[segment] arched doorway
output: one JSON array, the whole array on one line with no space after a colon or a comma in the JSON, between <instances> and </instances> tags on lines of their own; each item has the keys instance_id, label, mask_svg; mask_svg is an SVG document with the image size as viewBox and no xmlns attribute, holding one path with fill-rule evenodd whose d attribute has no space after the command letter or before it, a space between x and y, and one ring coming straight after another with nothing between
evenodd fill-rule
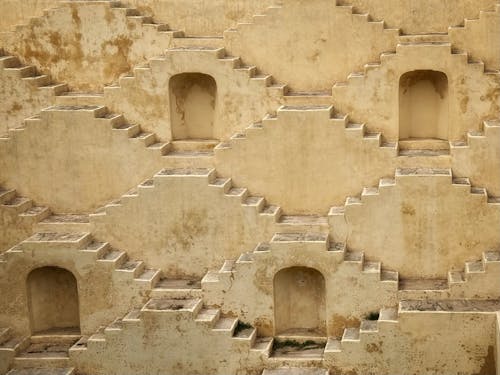
<instances>
[{"instance_id":1,"label":"arched doorway","mask_svg":"<svg viewBox=\"0 0 500 375\"><path fill-rule=\"evenodd\" d=\"M64 269L57 267L43 267L34 270L29 274L27 280L28 302L32 333L52 332L73 333L80 332L79 303L78 296L77 281L72 273Z\"/></svg>"},{"instance_id":2,"label":"arched doorway","mask_svg":"<svg viewBox=\"0 0 500 375\"><path fill-rule=\"evenodd\" d=\"M306 336L326 336L326 324L325 281L323 275L318 271L314 269L305 267L292 267L281 270L274 276L274 301L275 323L275 334L295 335Z\"/></svg>"},{"instance_id":3,"label":"arched doorway","mask_svg":"<svg viewBox=\"0 0 500 375\"><path fill-rule=\"evenodd\" d=\"M400 125L399 134L400 139L435 139L448 140L448 114L449 110L448 97L448 79L445 73L439 71L427 70L417 70L403 74L400 79L399 86L399 121Z\"/></svg>"},{"instance_id":4,"label":"arched doorway","mask_svg":"<svg viewBox=\"0 0 500 375\"><path fill-rule=\"evenodd\" d=\"M183 73L173 76L170 80L169 86L170 106L170 112L172 132L172 139L177 140L200 139L214 139L214 116L216 103L217 87L214 78L209 75L200 73Z\"/></svg>"}]
</instances>

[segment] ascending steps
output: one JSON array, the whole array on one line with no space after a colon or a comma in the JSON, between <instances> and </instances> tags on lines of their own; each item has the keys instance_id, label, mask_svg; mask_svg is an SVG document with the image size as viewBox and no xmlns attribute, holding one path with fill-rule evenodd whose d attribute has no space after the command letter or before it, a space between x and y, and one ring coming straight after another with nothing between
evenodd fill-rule
<instances>
[{"instance_id":1,"label":"ascending steps","mask_svg":"<svg viewBox=\"0 0 500 375\"><path fill-rule=\"evenodd\" d=\"M500 251L484 251L480 260L466 262L463 270L456 270L448 271L448 279L400 279L398 295L400 300L425 299L451 299L459 297L479 297L488 299L500 297L500 293L494 285L490 289L487 285L492 284L487 280L499 278L500 273ZM477 290L478 284L476 283L481 283L480 290Z\"/></svg>"},{"instance_id":2,"label":"ascending steps","mask_svg":"<svg viewBox=\"0 0 500 375\"><path fill-rule=\"evenodd\" d=\"M96 333L88 338L84 338L74 345L70 350L80 351L81 350L102 350L106 347L107 337L118 335L129 327L136 327L142 324L142 321L154 322L159 323L163 316L170 318L172 314L176 316L184 316L192 321L202 329L204 327L214 335L214 339L221 336L233 340L233 345L235 345L267 355L269 355L272 344L272 339L261 339L257 338L257 329L241 323L237 318L222 316L219 309L204 307L201 298L152 298L139 310L133 310L121 318L116 319L114 323Z\"/></svg>"},{"instance_id":3,"label":"ascending steps","mask_svg":"<svg viewBox=\"0 0 500 375\"><path fill-rule=\"evenodd\" d=\"M393 325L398 323L398 308L384 308L381 309L377 320L363 320L358 328L347 328L345 329L341 339L335 338L329 338L325 350L325 354L338 353L344 349L352 345L358 345L364 341L366 336L370 336L378 334L380 329L381 329L386 325Z\"/></svg>"},{"instance_id":4,"label":"ascending steps","mask_svg":"<svg viewBox=\"0 0 500 375\"><path fill-rule=\"evenodd\" d=\"M24 197L18 196L14 189L5 189L0 186L0 209L8 210L24 218L29 218L33 220L33 223L44 219L50 215L50 210L46 207L36 206L33 201L29 199Z\"/></svg>"}]
</instances>

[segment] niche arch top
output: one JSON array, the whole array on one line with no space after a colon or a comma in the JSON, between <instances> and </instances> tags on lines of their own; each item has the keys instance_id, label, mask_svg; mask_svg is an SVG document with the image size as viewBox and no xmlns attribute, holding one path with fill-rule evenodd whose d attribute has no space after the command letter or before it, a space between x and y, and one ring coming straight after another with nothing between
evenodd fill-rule
<instances>
[{"instance_id":1,"label":"niche arch top","mask_svg":"<svg viewBox=\"0 0 500 375\"><path fill-rule=\"evenodd\" d=\"M326 292L324 276L320 272L315 269L306 267L290 267L281 270L275 274L273 283L274 293L275 334L279 334L305 336L326 336Z\"/></svg>"},{"instance_id":2,"label":"niche arch top","mask_svg":"<svg viewBox=\"0 0 500 375\"><path fill-rule=\"evenodd\" d=\"M449 128L448 77L444 72L433 70L414 70L402 74L399 80L399 139L436 139L447 140L449 137Z\"/></svg>"},{"instance_id":3,"label":"niche arch top","mask_svg":"<svg viewBox=\"0 0 500 375\"><path fill-rule=\"evenodd\" d=\"M210 75L204 73L194 72L187 72L177 74L171 77L169 83L169 97L171 118L172 140L210 140L215 138L214 131L214 126L217 101L217 84L214 78Z\"/></svg>"},{"instance_id":4,"label":"niche arch top","mask_svg":"<svg viewBox=\"0 0 500 375\"><path fill-rule=\"evenodd\" d=\"M50 266L46 266L32 270L27 277L27 286L28 304L30 316L31 329L32 333L54 333L75 334L80 333L79 300L78 294L77 281L74 275L69 271L62 268Z\"/></svg>"}]
</instances>

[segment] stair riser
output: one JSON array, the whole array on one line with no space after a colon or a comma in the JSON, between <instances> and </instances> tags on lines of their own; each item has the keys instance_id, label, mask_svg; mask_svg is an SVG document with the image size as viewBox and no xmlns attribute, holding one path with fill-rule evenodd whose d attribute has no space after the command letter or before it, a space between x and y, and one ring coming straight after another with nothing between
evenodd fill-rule
<instances>
[{"instance_id":1,"label":"stair riser","mask_svg":"<svg viewBox=\"0 0 500 375\"><path fill-rule=\"evenodd\" d=\"M69 367L69 358L22 358L16 357L13 364L14 368L60 368Z\"/></svg>"}]
</instances>

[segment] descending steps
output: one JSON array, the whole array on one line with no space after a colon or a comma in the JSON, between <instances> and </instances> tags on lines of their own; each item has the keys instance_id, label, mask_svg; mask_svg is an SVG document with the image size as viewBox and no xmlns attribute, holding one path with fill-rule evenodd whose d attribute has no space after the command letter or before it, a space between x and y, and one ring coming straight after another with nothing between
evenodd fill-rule
<instances>
[{"instance_id":1,"label":"descending steps","mask_svg":"<svg viewBox=\"0 0 500 375\"><path fill-rule=\"evenodd\" d=\"M142 131L138 125L131 124L126 121L123 115L111 113L105 106L85 106L53 106L42 110L42 113L49 116L53 113L62 113L67 114L68 118L77 115L85 114L101 121L110 128L116 136L128 138L133 142L144 145L147 150L155 154L164 158L174 165L190 164L190 160L195 159L206 165L210 165L213 153L210 149L213 143L201 143L201 150L188 150L182 149L176 141L168 142L162 142L158 141L157 136L153 133ZM22 131L29 131L30 127L36 127L43 120L38 116L25 120L25 127L9 131L7 136L0 137L0 142L8 142L17 138Z\"/></svg>"}]
</instances>

